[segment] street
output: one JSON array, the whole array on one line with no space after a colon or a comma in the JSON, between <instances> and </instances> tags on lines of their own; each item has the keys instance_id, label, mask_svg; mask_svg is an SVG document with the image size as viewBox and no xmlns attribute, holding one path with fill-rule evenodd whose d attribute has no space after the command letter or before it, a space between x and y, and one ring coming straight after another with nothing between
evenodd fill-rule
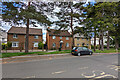
<instances>
[{"instance_id":1,"label":"street","mask_svg":"<svg viewBox=\"0 0 120 80\"><path fill-rule=\"evenodd\" d=\"M94 78L118 78L118 72L120 68L120 66L118 64L118 54L101 54L97 55L91 55L93 56L88 55L84 55L79 57L80 56L74 56L70 55L66 57L53 58L49 59L33 60L26 62L22 62L10 63L2 64L2 77L5 78Z\"/></svg>"}]
</instances>

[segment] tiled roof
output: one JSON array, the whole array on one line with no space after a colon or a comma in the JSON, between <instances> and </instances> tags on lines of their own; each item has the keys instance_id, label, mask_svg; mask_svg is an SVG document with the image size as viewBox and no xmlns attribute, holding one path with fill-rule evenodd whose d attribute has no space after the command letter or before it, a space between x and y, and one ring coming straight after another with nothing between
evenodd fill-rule
<instances>
[{"instance_id":1,"label":"tiled roof","mask_svg":"<svg viewBox=\"0 0 120 80\"><path fill-rule=\"evenodd\" d=\"M71 34L66 30L58 30L50 29L49 31L48 29L48 34L51 36L67 36L71 37Z\"/></svg>"},{"instance_id":2,"label":"tiled roof","mask_svg":"<svg viewBox=\"0 0 120 80\"><path fill-rule=\"evenodd\" d=\"M8 32L8 33L12 33L15 34L13 33L18 34L26 34L26 27L11 27L9 31ZM29 34L32 35L42 35L42 29L29 28Z\"/></svg>"}]
</instances>

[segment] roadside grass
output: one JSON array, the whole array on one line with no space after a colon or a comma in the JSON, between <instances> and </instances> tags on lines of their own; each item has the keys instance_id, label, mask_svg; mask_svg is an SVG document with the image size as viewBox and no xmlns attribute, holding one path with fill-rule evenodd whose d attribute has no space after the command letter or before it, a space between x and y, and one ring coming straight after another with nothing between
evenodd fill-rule
<instances>
[{"instance_id":1,"label":"roadside grass","mask_svg":"<svg viewBox=\"0 0 120 80\"><path fill-rule=\"evenodd\" d=\"M52 52L40 53L38 55L51 54L57 54L70 53L72 51L70 50L65 50L61 51L56 51Z\"/></svg>"},{"instance_id":2,"label":"roadside grass","mask_svg":"<svg viewBox=\"0 0 120 80\"><path fill-rule=\"evenodd\" d=\"M93 51L95 50L91 50L95 53L116 53L117 52L116 49L112 48L108 50L107 49L103 49L105 50L103 51L96 49L96 52ZM117 51L120 52L120 49Z\"/></svg>"},{"instance_id":3,"label":"roadside grass","mask_svg":"<svg viewBox=\"0 0 120 80\"><path fill-rule=\"evenodd\" d=\"M70 53L70 50L64 50L62 51L47 52L45 51L36 52L32 52L26 53L22 52L10 53L4 53L0 54L0 58L4 58L9 57L16 56L29 55L35 54L38 55L53 54L58 54L62 53L60 54L66 53Z\"/></svg>"}]
</instances>

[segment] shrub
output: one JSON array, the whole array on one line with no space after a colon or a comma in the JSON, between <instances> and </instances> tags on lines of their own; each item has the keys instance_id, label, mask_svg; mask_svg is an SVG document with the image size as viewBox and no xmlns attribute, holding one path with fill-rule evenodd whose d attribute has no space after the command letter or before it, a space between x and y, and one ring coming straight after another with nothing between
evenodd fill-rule
<instances>
[{"instance_id":1,"label":"shrub","mask_svg":"<svg viewBox=\"0 0 120 80\"><path fill-rule=\"evenodd\" d=\"M41 48L45 45L41 42L39 42L38 47L38 49L43 49Z\"/></svg>"},{"instance_id":2,"label":"shrub","mask_svg":"<svg viewBox=\"0 0 120 80\"><path fill-rule=\"evenodd\" d=\"M94 47L95 46L91 45L91 49L94 49Z\"/></svg>"},{"instance_id":3,"label":"shrub","mask_svg":"<svg viewBox=\"0 0 120 80\"><path fill-rule=\"evenodd\" d=\"M7 48L7 44L3 43L2 44L2 50L5 50Z\"/></svg>"},{"instance_id":4,"label":"shrub","mask_svg":"<svg viewBox=\"0 0 120 80\"><path fill-rule=\"evenodd\" d=\"M104 48L107 48L106 44L105 46L104 44Z\"/></svg>"},{"instance_id":5,"label":"shrub","mask_svg":"<svg viewBox=\"0 0 120 80\"><path fill-rule=\"evenodd\" d=\"M12 47L12 43L11 42L7 42L7 48L11 48Z\"/></svg>"}]
</instances>

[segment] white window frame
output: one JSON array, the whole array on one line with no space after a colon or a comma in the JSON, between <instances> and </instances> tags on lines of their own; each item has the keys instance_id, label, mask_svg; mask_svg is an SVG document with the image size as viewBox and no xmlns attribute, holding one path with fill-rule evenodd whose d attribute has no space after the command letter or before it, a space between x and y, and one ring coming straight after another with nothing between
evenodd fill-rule
<instances>
[{"instance_id":1,"label":"white window frame","mask_svg":"<svg viewBox=\"0 0 120 80\"><path fill-rule=\"evenodd\" d=\"M36 35L35 34L34 39L38 39L38 35Z\"/></svg>"},{"instance_id":2,"label":"white window frame","mask_svg":"<svg viewBox=\"0 0 120 80\"><path fill-rule=\"evenodd\" d=\"M33 47L39 47L38 46L38 42L34 42ZM37 45L37 46L36 46L36 45Z\"/></svg>"},{"instance_id":3,"label":"white window frame","mask_svg":"<svg viewBox=\"0 0 120 80\"><path fill-rule=\"evenodd\" d=\"M62 39L62 36L60 36L60 39Z\"/></svg>"},{"instance_id":4,"label":"white window frame","mask_svg":"<svg viewBox=\"0 0 120 80\"><path fill-rule=\"evenodd\" d=\"M52 39L56 39L56 36L52 36Z\"/></svg>"},{"instance_id":5,"label":"white window frame","mask_svg":"<svg viewBox=\"0 0 120 80\"><path fill-rule=\"evenodd\" d=\"M69 40L69 37L66 37L66 40Z\"/></svg>"},{"instance_id":6,"label":"white window frame","mask_svg":"<svg viewBox=\"0 0 120 80\"><path fill-rule=\"evenodd\" d=\"M66 47L69 47L69 43L66 43Z\"/></svg>"},{"instance_id":7,"label":"white window frame","mask_svg":"<svg viewBox=\"0 0 120 80\"><path fill-rule=\"evenodd\" d=\"M17 34L13 34L13 38L18 38L18 35Z\"/></svg>"},{"instance_id":8,"label":"white window frame","mask_svg":"<svg viewBox=\"0 0 120 80\"><path fill-rule=\"evenodd\" d=\"M12 47L19 47L19 42L12 42ZM16 46L13 44L16 43Z\"/></svg>"},{"instance_id":9,"label":"white window frame","mask_svg":"<svg viewBox=\"0 0 120 80\"><path fill-rule=\"evenodd\" d=\"M52 44L52 47L56 47L56 43L54 43ZM53 46L53 44L55 45L55 46Z\"/></svg>"}]
</instances>

